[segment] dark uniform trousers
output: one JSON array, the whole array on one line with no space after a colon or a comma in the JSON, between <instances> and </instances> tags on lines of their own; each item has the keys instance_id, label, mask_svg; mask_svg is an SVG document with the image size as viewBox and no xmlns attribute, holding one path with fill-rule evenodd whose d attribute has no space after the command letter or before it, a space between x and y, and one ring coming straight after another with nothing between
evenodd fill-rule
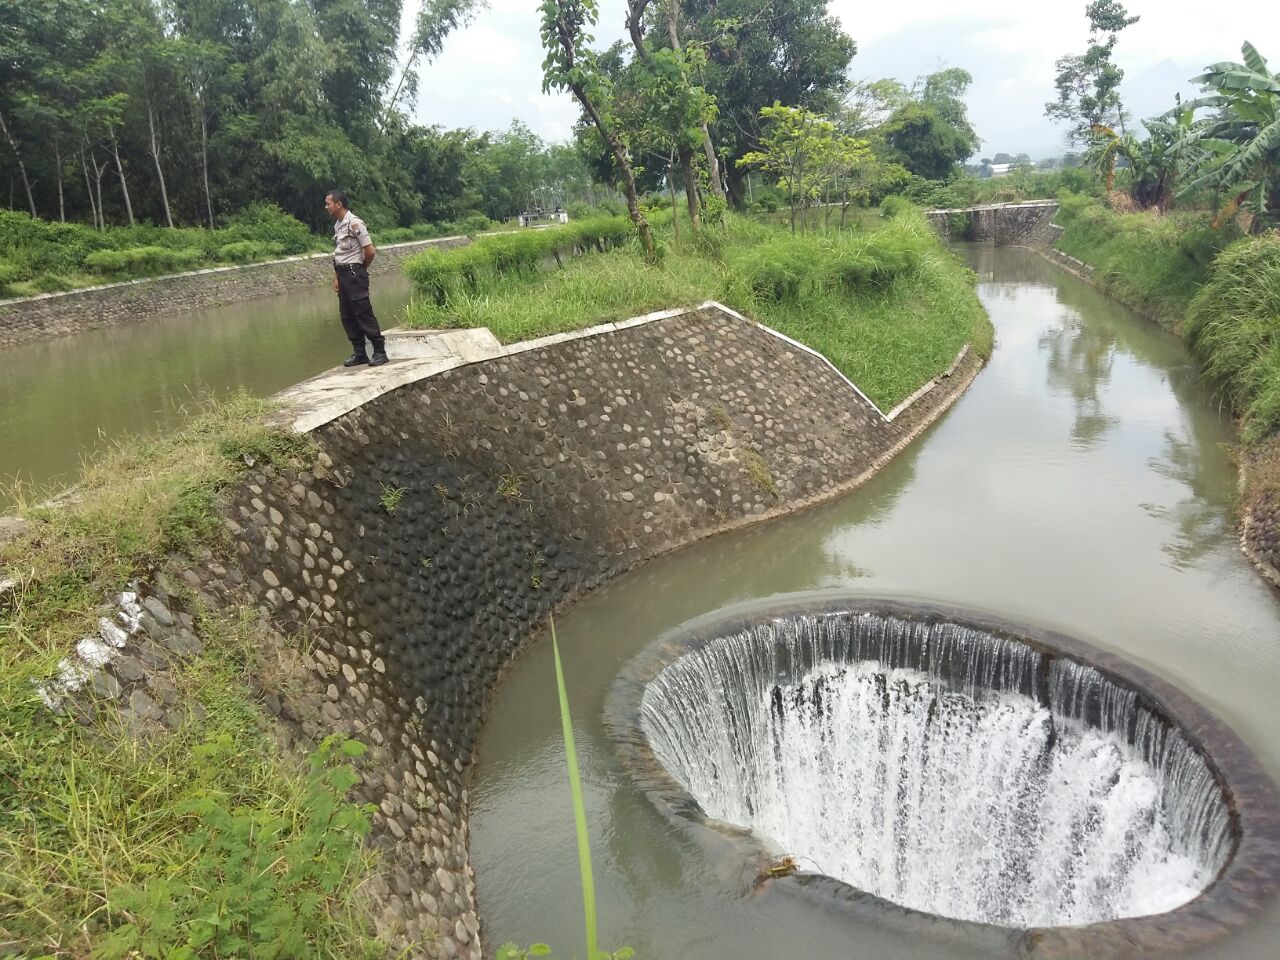
<instances>
[{"instance_id":1,"label":"dark uniform trousers","mask_svg":"<svg viewBox=\"0 0 1280 960\"><path fill-rule=\"evenodd\" d=\"M371 305L368 269L360 264L334 264L338 281L340 314L342 323L348 339L356 346L357 353L363 352L366 336L373 344L375 351L381 351L384 347L384 339Z\"/></svg>"}]
</instances>

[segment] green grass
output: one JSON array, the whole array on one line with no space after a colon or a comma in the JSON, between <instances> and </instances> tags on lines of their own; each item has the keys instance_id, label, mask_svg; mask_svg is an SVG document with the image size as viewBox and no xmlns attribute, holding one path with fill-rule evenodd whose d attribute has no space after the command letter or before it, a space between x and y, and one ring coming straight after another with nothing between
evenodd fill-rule
<instances>
[{"instance_id":1,"label":"green grass","mask_svg":"<svg viewBox=\"0 0 1280 960\"><path fill-rule=\"evenodd\" d=\"M665 253L657 265L645 265L634 241L607 253L582 256L560 269L534 273L479 272L473 282L456 286L440 297L438 285L415 297L406 310L406 324L414 328L487 327L503 342L510 343L715 299L820 351L886 410L946 368L966 342L986 357L992 347L992 328L974 293L972 273L942 247L922 217L913 213L875 224L874 228L792 237L785 229L731 216L723 232L706 231L704 240L677 245L666 227L658 232Z\"/></svg>"},{"instance_id":2,"label":"green grass","mask_svg":"<svg viewBox=\"0 0 1280 960\"><path fill-rule=\"evenodd\" d=\"M370 864L358 839L367 828L367 814L341 800L349 778L328 746L309 765L278 753L263 714L249 695L249 676L270 677L268 637L251 611L196 612L204 652L170 674L182 703L197 709L175 730L140 741L124 733L115 710L102 709L88 726L50 712L39 700L35 685L49 678L80 637L93 632L100 605L134 577L150 575L171 551L219 545L225 535L214 501L245 469L245 463L303 465L311 456L309 440L263 425L264 403L242 396L210 408L172 435L120 444L87 469L74 501L56 508L24 505L31 529L0 547L0 569L19 579L19 588L0 604L0 941L16 941L31 956L243 956L238 939L283 945L279 956L369 957L380 951L355 906L354 890Z\"/></svg>"},{"instance_id":3,"label":"green grass","mask_svg":"<svg viewBox=\"0 0 1280 960\"><path fill-rule=\"evenodd\" d=\"M1229 226L1216 231L1210 224L1208 215L1195 213L1161 214L1151 212L1120 214L1111 211L1098 200L1085 196L1065 195L1056 221L1066 229L1056 244L1058 249L1094 267L1094 277L1108 293L1169 329L1179 330L1184 316L1217 253L1238 235Z\"/></svg>"},{"instance_id":4,"label":"green grass","mask_svg":"<svg viewBox=\"0 0 1280 960\"><path fill-rule=\"evenodd\" d=\"M1211 265L1205 282L1191 302L1185 331L1192 347L1201 358L1207 374L1219 383L1234 409L1241 414L1245 439L1256 442L1280 430L1280 235L1272 234L1241 240L1224 250Z\"/></svg>"}]
</instances>

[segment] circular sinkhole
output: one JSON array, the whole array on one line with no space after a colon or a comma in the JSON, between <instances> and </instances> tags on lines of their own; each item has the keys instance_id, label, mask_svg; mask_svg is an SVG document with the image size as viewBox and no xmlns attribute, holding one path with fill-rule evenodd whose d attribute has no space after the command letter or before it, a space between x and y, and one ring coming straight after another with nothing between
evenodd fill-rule
<instances>
[{"instance_id":1,"label":"circular sinkhole","mask_svg":"<svg viewBox=\"0 0 1280 960\"><path fill-rule=\"evenodd\" d=\"M1038 932L1032 942L1043 945L1058 931L1086 931L1095 952L1108 936L1128 950L1144 942L1164 949L1216 935L1274 892L1278 870L1275 788L1234 734L1187 697L1141 669L1065 636L938 606L826 600L708 621L660 641L631 663L612 690L605 721L630 769L665 814L738 836L767 879L798 866L802 881L838 900L872 901L957 922ZM785 869L762 869L782 856Z\"/></svg>"}]
</instances>

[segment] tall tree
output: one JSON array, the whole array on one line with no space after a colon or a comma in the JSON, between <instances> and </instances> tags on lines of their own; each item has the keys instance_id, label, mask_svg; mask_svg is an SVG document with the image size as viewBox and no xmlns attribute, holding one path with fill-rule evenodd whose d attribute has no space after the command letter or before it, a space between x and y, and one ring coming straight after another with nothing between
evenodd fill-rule
<instances>
[{"instance_id":1,"label":"tall tree","mask_svg":"<svg viewBox=\"0 0 1280 960\"><path fill-rule=\"evenodd\" d=\"M1119 33L1138 21L1140 17L1129 17L1125 8L1118 0L1094 0L1085 9L1090 25L1089 46L1084 54L1060 58L1055 64L1058 99L1045 104L1045 116L1070 124L1069 136L1074 143L1087 143L1092 140L1094 128L1100 126L1117 128L1123 133L1125 116L1118 88L1124 73L1112 60Z\"/></svg>"},{"instance_id":2,"label":"tall tree","mask_svg":"<svg viewBox=\"0 0 1280 960\"><path fill-rule=\"evenodd\" d=\"M488 7L487 0L422 0L415 22L414 30L409 42L409 53L396 85L387 102L385 109L385 118L389 118L404 93L416 94L417 86L416 68L420 62L429 63L442 52L445 41L450 34L470 24L481 9Z\"/></svg>"},{"instance_id":3,"label":"tall tree","mask_svg":"<svg viewBox=\"0 0 1280 960\"><path fill-rule=\"evenodd\" d=\"M396 47L401 11L401 0L309 0L320 35L329 49L328 67L322 79L323 94L339 126L350 134L373 125L377 121L385 92L396 65Z\"/></svg>"},{"instance_id":4,"label":"tall tree","mask_svg":"<svg viewBox=\"0 0 1280 960\"><path fill-rule=\"evenodd\" d=\"M69 42L76 36L81 18L70 0L50 0L34 3L23 0L0 0L0 137L10 155L22 186L28 210L32 217L37 215L32 179L27 167L27 158L41 137L41 132L36 126L29 130L19 124L20 117L38 125L45 113L37 99L50 76L65 68Z\"/></svg>"},{"instance_id":5,"label":"tall tree","mask_svg":"<svg viewBox=\"0 0 1280 960\"><path fill-rule=\"evenodd\" d=\"M642 100L648 108L651 123L661 134L679 160L691 226L695 232L699 229L701 204L698 194L698 182L694 158L694 150L701 145L707 122L713 111L713 104L701 86L693 80L694 72L706 61L701 46L695 45L687 50L680 44L677 25L669 13L665 18L665 27L670 47L652 51L644 35L644 16L650 0L627 0L627 28L632 41L644 86Z\"/></svg>"},{"instance_id":6,"label":"tall tree","mask_svg":"<svg viewBox=\"0 0 1280 960\"><path fill-rule=\"evenodd\" d=\"M719 117L711 126L711 132L728 157L725 172L731 201L740 208L746 205L745 186L749 166L738 162L745 154L759 149L764 126L760 110L777 103L804 108L827 115L834 115L848 87L847 72L857 44L845 34L839 20L829 14L827 0L682 0L688 37L705 43L707 51L706 87L717 103Z\"/></svg>"},{"instance_id":7,"label":"tall tree","mask_svg":"<svg viewBox=\"0 0 1280 960\"><path fill-rule=\"evenodd\" d=\"M216 227L210 178L210 130L220 114L234 105L234 91L243 83L244 69L243 64L231 63L231 51L221 44L205 40L193 41L179 40L176 52L176 70L184 90L190 97L192 123L198 136L198 153L205 217L210 230Z\"/></svg>"},{"instance_id":8,"label":"tall tree","mask_svg":"<svg viewBox=\"0 0 1280 960\"><path fill-rule=\"evenodd\" d=\"M978 142L963 130L946 122L933 107L923 103L913 102L897 110L885 126L886 141L893 150L898 161L912 173L924 178L934 180L948 179L956 173L958 164L972 154Z\"/></svg>"},{"instance_id":9,"label":"tall tree","mask_svg":"<svg viewBox=\"0 0 1280 960\"><path fill-rule=\"evenodd\" d=\"M596 68L594 55L589 46L591 37L587 30L595 24L598 14L595 0L544 0L541 7L542 19L540 33L547 55L543 63L543 90L566 89L572 92L602 138L608 145L620 172L630 218L635 225L648 261L655 258L655 247L650 227L639 206L634 173L627 145L613 122L607 78Z\"/></svg>"}]
</instances>

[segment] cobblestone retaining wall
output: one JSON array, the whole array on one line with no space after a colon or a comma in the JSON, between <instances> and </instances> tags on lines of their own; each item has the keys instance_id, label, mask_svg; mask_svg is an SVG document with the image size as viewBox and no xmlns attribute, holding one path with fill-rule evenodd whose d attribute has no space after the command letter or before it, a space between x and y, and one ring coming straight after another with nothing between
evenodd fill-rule
<instances>
[{"instance_id":1,"label":"cobblestone retaining wall","mask_svg":"<svg viewBox=\"0 0 1280 960\"><path fill-rule=\"evenodd\" d=\"M281 711L369 742L360 797L378 805L375 832L387 865L375 887L380 929L397 946L427 957L481 957L473 875L468 861L467 779L488 695L521 645L554 607L644 560L701 537L823 499L861 482L943 411L975 376L981 360L966 352L945 378L887 420L823 359L721 308L707 307L587 338L555 338L511 355L461 366L393 390L313 431L321 452L314 470L291 475L262 471L251 474L232 504L230 519L242 575L282 630L306 629L315 641L307 662L325 692L320 706L282 704Z\"/></svg>"},{"instance_id":2,"label":"cobblestone retaining wall","mask_svg":"<svg viewBox=\"0 0 1280 960\"><path fill-rule=\"evenodd\" d=\"M1262 576L1280 589L1280 487L1275 478L1280 476L1280 433L1247 452L1241 465L1241 477L1244 495L1241 507L1241 545L1244 552Z\"/></svg>"},{"instance_id":3,"label":"cobblestone retaining wall","mask_svg":"<svg viewBox=\"0 0 1280 960\"><path fill-rule=\"evenodd\" d=\"M0 301L0 347L66 335L115 324L182 313L192 310L248 301L319 284L332 275L331 255L317 254L243 266L214 268L164 277L125 282L95 288ZM453 247L469 242L464 236L381 246L372 269L373 275L398 271L403 259L429 246Z\"/></svg>"},{"instance_id":4,"label":"cobblestone retaining wall","mask_svg":"<svg viewBox=\"0 0 1280 960\"><path fill-rule=\"evenodd\" d=\"M974 241L993 241L998 245L1042 246L1051 244L1063 229L1051 223L1060 205L1055 201L1032 201L1027 203L986 205L964 208L926 211L926 217L944 239L952 237L952 217L967 216L970 223L963 239Z\"/></svg>"}]
</instances>

